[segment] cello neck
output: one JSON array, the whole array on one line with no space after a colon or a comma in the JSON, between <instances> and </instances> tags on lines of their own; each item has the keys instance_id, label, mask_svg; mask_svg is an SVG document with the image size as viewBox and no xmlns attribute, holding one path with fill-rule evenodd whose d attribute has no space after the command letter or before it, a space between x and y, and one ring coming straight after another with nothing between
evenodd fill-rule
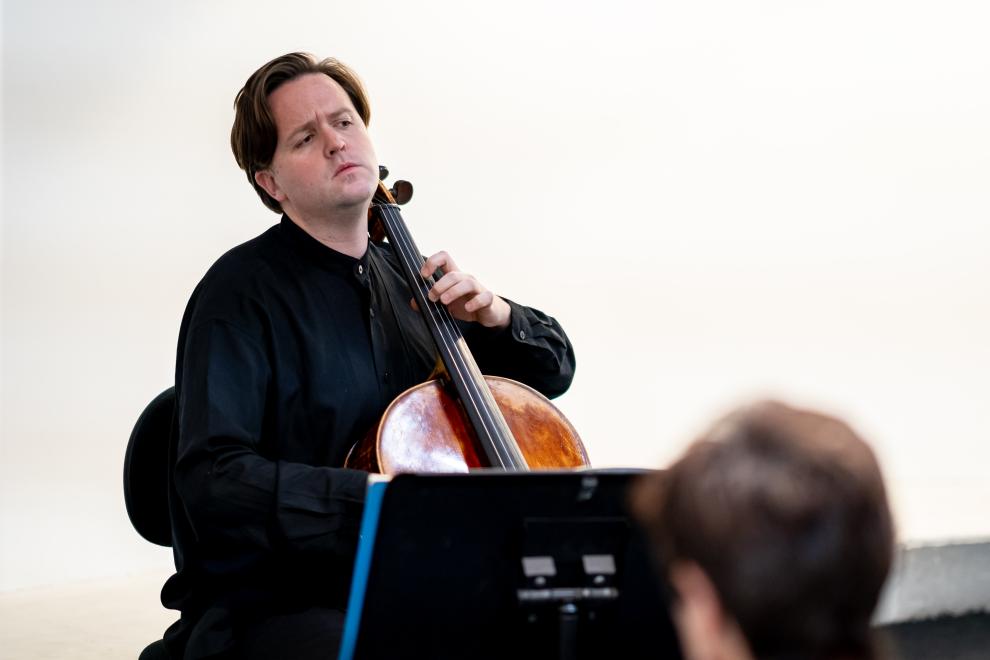
<instances>
[{"instance_id":1,"label":"cello neck","mask_svg":"<svg viewBox=\"0 0 990 660\"><path fill-rule=\"evenodd\" d=\"M379 184L379 192L387 196L383 203L376 199L372 209L384 228L387 237L395 252L436 346L450 382L453 386L491 466L508 470L527 470L527 464L471 353L457 325L445 305L429 300L428 293L438 277L423 278L419 273L425 261L402 218L399 209L383 184Z\"/></svg>"}]
</instances>

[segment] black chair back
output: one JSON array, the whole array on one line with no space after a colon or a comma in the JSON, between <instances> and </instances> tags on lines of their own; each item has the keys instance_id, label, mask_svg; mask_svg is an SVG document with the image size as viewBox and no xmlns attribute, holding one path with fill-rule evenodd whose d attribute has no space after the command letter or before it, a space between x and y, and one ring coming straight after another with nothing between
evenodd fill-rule
<instances>
[{"instance_id":1,"label":"black chair back","mask_svg":"<svg viewBox=\"0 0 990 660\"><path fill-rule=\"evenodd\" d=\"M172 432L175 407L175 388L170 387L152 400L140 415L131 433L125 454L123 479L125 504L130 521L138 533L148 541L161 546L170 547L172 543L170 516L168 504L168 469L169 439Z\"/></svg>"}]
</instances>

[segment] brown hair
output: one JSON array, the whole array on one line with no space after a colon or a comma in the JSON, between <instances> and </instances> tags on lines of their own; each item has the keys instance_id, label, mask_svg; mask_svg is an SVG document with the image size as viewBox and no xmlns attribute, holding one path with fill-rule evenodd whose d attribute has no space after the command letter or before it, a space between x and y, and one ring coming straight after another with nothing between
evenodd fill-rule
<instances>
[{"instance_id":1,"label":"brown hair","mask_svg":"<svg viewBox=\"0 0 990 660\"><path fill-rule=\"evenodd\" d=\"M231 147L239 167L245 171L248 179L266 206L277 213L282 213L281 205L266 192L255 180L255 174L270 167L277 144L277 131L269 103L269 95L282 84L305 74L318 73L326 75L339 84L347 94L365 125L370 122L370 106L362 84L356 74L345 65L332 57L317 61L312 54L297 52L287 54L271 60L252 74L235 98L235 117L231 133Z\"/></svg>"},{"instance_id":2,"label":"brown hair","mask_svg":"<svg viewBox=\"0 0 990 660\"><path fill-rule=\"evenodd\" d=\"M669 470L645 477L633 490L633 510L652 538L658 559L665 567L678 560L693 560L705 571L718 592L724 607L738 622L756 657L867 658L874 655L869 623L892 560L894 540L893 524L879 466L870 448L843 421L811 411L798 410L776 402L763 402L728 415L697 440Z\"/></svg>"}]
</instances>

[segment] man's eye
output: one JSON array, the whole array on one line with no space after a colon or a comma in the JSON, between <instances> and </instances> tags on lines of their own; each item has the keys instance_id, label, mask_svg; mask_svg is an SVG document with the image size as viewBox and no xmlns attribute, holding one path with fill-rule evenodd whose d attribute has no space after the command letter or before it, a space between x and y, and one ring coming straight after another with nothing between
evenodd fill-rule
<instances>
[{"instance_id":1,"label":"man's eye","mask_svg":"<svg viewBox=\"0 0 990 660\"><path fill-rule=\"evenodd\" d=\"M340 126L345 128L349 127L353 122L348 119L344 119L339 122Z\"/></svg>"},{"instance_id":2,"label":"man's eye","mask_svg":"<svg viewBox=\"0 0 990 660\"><path fill-rule=\"evenodd\" d=\"M298 142L294 145L298 148L308 143L312 140L312 134L307 134Z\"/></svg>"}]
</instances>

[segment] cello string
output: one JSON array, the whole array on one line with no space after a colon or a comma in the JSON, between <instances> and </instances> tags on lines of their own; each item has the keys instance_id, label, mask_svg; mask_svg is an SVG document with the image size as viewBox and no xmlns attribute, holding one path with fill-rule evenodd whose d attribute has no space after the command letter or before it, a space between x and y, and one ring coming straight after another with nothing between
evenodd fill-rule
<instances>
[{"instance_id":1,"label":"cello string","mask_svg":"<svg viewBox=\"0 0 990 660\"><path fill-rule=\"evenodd\" d=\"M429 314L432 320L440 330L446 332L441 338L444 345L440 348L444 349L453 357L456 352L454 346L456 342L456 333L460 334L455 325L452 330L449 326L450 322L449 317L445 318L444 314L447 310L427 299L429 290L424 279L417 277L416 282L421 294L426 301L425 313ZM410 271L418 274L419 270L416 266L417 261L422 265L422 257L416 257L414 246L410 246L408 240L390 212L390 229L396 241L396 248L406 267Z\"/></svg>"},{"instance_id":2,"label":"cello string","mask_svg":"<svg viewBox=\"0 0 990 660\"><path fill-rule=\"evenodd\" d=\"M424 261L414 244L397 211L391 207L387 207L386 212L391 230L396 240L396 248L409 271L417 274L416 283L426 302L426 311L435 323L444 344L441 348L445 349L467 390L466 395L471 398L470 402L485 426L484 431L488 436L499 460L505 468L506 458L512 463L511 453L500 436L497 423L491 413L489 406L481 405L478 398L484 399L473 376L464 356L456 350L457 338L461 336L446 307L428 299L427 281L417 276L419 269L414 265L418 263L421 268ZM464 374L465 369L469 375Z\"/></svg>"},{"instance_id":3,"label":"cello string","mask_svg":"<svg viewBox=\"0 0 990 660\"><path fill-rule=\"evenodd\" d=\"M525 461L500 412L487 384L478 381L481 377L476 365L472 368L470 354L464 355L461 349L462 335L445 305L428 300L427 281L417 276L424 261L405 225L398 210L393 206L388 209L388 216L397 241L397 248L407 268L417 275L415 279L426 302L428 312L435 323L438 316L443 322L436 325L444 343L443 347L450 357L459 377L467 390L465 394L479 418L479 422L485 425L484 431L503 466L507 462L518 467L525 467ZM428 281L435 283L435 278Z\"/></svg>"},{"instance_id":4,"label":"cello string","mask_svg":"<svg viewBox=\"0 0 990 660\"><path fill-rule=\"evenodd\" d=\"M507 430L504 421L500 425L494 416L493 411L494 402L489 391L486 398L480 388L480 384L475 381L475 377L467 363L467 359L456 347L460 332L453 320L448 309L443 305L429 300L427 281L417 276L420 269L414 265L418 263L420 268L425 261L415 246L397 210L393 205L382 205L381 209L390 226L390 230L396 241L396 249L408 270L417 275L415 279L421 294L426 302L426 312L436 325L444 345L440 348L446 351L466 388L472 406L485 426L485 430L503 468L507 462L516 464L512 451L507 445L505 434L500 427ZM429 281L436 282L431 276Z\"/></svg>"},{"instance_id":5,"label":"cello string","mask_svg":"<svg viewBox=\"0 0 990 660\"><path fill-rule=\"evenodd\" d=\"M492 411L500 413L486 385L483 393L475 380L480 374L475 366L473 373L468 364L468 359L457 350L458 338L462 337L446 306L429 301L427 281L419 276L419 271L424 261L405 225L398 208L393 204L380 204L379 209L395 243L395 248L404 265L413 276L413 282L424 301L424 313L433 323L439 337L438 350L444 351L448 357L447 363L453 367L465 389L464 394L474 411L485 435L499 462L505 467L507 461L514 466L526 466L516 444L514 456L505 439L512 437L503 417L499 426ZM428 279L435 284L436 279L432 277Z\"/></svg>"},{"instance_id":6,"label":"cello string","mask_svg":"<svg viewBox=\"0 0 990 660\"><path fill-rule=\"evenodd\" d=\"M428 292L427 281L417 277L417 284L426 302L426 310L442 335L443 347L455 362L458 374L468 385L476 385L470 382L470 371L465 363L464 358L456 348L457 341L460 336L460 332L445 306L428 300ZM393 210L389 209L389 217L397 242L397 249L401 251L401 256L406 266L410 271L418 274L419 269L416 264L420 266L425 262L412 243L407 231L403 231L404 227L400 226ZM471 396L477 396L476 392L471 392Z\"/></svg>"}]
</instances>

